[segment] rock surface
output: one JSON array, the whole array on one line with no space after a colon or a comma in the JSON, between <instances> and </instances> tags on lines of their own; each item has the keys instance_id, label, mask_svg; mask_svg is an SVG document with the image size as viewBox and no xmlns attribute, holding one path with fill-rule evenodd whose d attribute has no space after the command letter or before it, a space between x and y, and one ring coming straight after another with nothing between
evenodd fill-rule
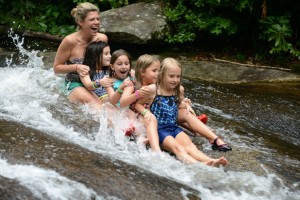
<instances>
[{"instance_id":1,"label":"rock surface","mask_svg":"<svg viewBox=\"0 0 300 200\"><path fill-rule=\"evenodd\" d=\"M165 17L163 14L162 4L157 2L155 3L141 3L133 4L123 7L106 11L100 13L100 21L101 19L100 31L108 35L110 41L119 42L138 44L154 43L159 41L162 42L165 37L165 33L169 30L167 22Z\"/></svg>"}]
</instances>

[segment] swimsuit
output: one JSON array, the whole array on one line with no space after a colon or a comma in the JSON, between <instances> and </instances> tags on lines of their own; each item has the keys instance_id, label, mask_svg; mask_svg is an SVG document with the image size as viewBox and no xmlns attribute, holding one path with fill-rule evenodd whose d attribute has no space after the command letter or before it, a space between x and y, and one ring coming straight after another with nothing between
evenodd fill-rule
<instances>
[{"instance_id":1,"label":"swimsuit","mask_svg":"<svg viewBox=\"0 0 300 200\"><path fill-rule=\"evenodd\" d=\"M125 79L121 80L117 79L116 80L113 85L113 88L115 92L123 82ZM120 101L118 101L117 105L120 109Z\"/></svg>"},{"instance_id":2,"label":"swimsuit","mask_svg":"<svg viewBox=\"0 0 300 200\"><path fill-rule=\"evenodd\" d=\"M152 105L151 103L150 109L151 113L153 113L157 120L158 124L158 129L159 141L161 145L167 136L171 136L175 138L179 133L184 131L177 125L178 109L178 107L176 101L177 97L175 96L165 96L157 95L154 99Z\"/></svg>"},{"instance_id":3,"label":"swimsuit","mask_svg":"<svg viewBox=\"0 0 300 200\"><path fill-rule=\"evenodd\" d=\"M76 72L70 72L65 75L65 80L64 87L65 85L64 92L67 96L68 95L77 87L84 87L84 86L81 82L79 74ZM83 60L83 58L75 58L71 60L67 60L66 64L68 65L73 64L82 64Z\"/></svg>"},{"instance_id":4,"label":"swimsuit","mask_svg":"<svg viewBox=\"0 0 300 200\"><path fill-rule=\"evenodd\" d=\"M101 85L96 89L95 88L94 93L101 99L102 99L108 96L107 93L106 89L102 86ZM99 80L103 78L104 76L108 75L108 70L103 71L102 69L101 71L94 74L92 78L92 81Z\"/></svg>"}]
</instances>

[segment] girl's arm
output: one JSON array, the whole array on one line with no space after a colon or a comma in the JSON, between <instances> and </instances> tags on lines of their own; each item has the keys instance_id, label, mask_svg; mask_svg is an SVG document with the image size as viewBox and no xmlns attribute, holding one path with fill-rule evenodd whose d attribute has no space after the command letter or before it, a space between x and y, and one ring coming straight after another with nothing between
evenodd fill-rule
<instances>
[{"instance_id":1,"label":"girl's arm","mask_svg":"<svg viewBox=\"0 0 300 200\"><path fill-rule=\"evenodd\" d=\"M88 75L82 76L80 76L80 79L83 84L87 90L92 91L90 90L95 90L95 86L94 88L93 84L96 84L91 81L89 74Z\"/></svg>"},{"instance_id":2,"label":"girl's arm","mask_svg":"<svg viewBox=\"0 0 300 200\"><path fill-rule=\"evenodd\" d=\"M128 106L134 102L138 99L145 97L148 97L150 94L150 90L146 87L148 86L143 87L136 91L134 91L134 87L133 86L129 87L126 87L123 91L122 98L121 96L120 103L120 108Z\"/></svg>"},{"instance_id":3,"label":"girl's arm","mask_svg":"<svg viewBox=\"0 0 300 200\"><path fill-rule=\"evenodd\" d=\"M151 117L156 117L149 111L151 110L149 110L144 107L144 103L148 101L152 102L155 97L156 91L156 86L157 85L153 84L147 87L149 90L151 94L150 97L144 97L138 100L138 101L135 105L135 110L142 114L143 115L145 119L149 121Z\"/></svg>"},{"instance_id":4,"label":"girl's arm","mask_svg":"<svg viewBox=\"0 0 300 200\"><path fill-rule=\"evenodd\" d=\"M109 78L106 76L105 76L101 79L93 81L90 78L89 73L88 75L82 76L80 76L80 79L83 84L85 87L86 88L91 91L92 90L93 90L97 89L100 85L105 88L110 87L111 87L114 81L114 79Z\"/></svg>"},{"instance_id":5,"label":"girl's arm","mask_svg":"<svg viewBox=\"0 0 300 200\"><path fill-rule=\"evenodd\" d=\"M115 92L113 88L114 87L108 87L106 88L109 98L110 103L114 105L118 103L120 99L124 89L127 87L133 86L133 84L129 79L125 79L123 82Z\"/></svg>"},{"instance_id":6,"label":"girl's arm","mask_svg":"<svg viewBox=\"0 0 300 200\"><path fill-rule=\"evenodd\" d=\"M189 112L195 115L196 115L195 111L192 109L191 104L191 100L187 98L184 97L184 88L181 84L180 89L180 95L179 93L180 98L180 102L181 102L179 106L178 105L178 109L186 109L187 111L188 114Z\"/></svg>"}]
</instances>

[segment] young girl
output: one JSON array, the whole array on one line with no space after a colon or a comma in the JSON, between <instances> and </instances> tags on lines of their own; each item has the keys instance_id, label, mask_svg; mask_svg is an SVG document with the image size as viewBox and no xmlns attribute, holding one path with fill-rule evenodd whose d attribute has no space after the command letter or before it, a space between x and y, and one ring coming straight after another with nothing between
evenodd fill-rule
<instances>
[{"instance_id":1,"label":"young girl","mask_svg":"<svg viewBox=\"0 0 300 200\"><path fill-rule=\"evenodd\" d=\"M156 83L160 67L160 61L154 57L149 55L143 55L138 58L135 69L136 79L136 83L135 87L128 87L124 88L123 94L120 100L121 107L131 104L131 108L139 114L138 118L142 120L145 126L146 130L146 134L150 144L152 151L160 151L159 141L158 137L157 128L157 122L155 116L150 112L142 112L144 109L144 105L145 107L149 106L146 101L143 105L135 102L138 101L139 103L139 99L147 99L150 95L150 91L148 85Z\"/></svg>"},{"instance_id":2,"label":"young girl","mask_svg":"<svg viewBox=\"0 0 300 200\"><path fill-rule=\"evenodd\" d=\"M167 58L163 60L160 74L155 96L150 100L151 104L150 109L151 113L153 113L156 118L158 122L158 129L159 141L163 148L175 154L178 159L188 164L193 164L199 161L204 163L210 166L214 166L227 165L227 160L223 157L217 159L213 159L209 157L202 152L194 145L189 137L183 131L177 124L178 109L185 109L189 105L182 101L183 99L183 87L181 84L181 78L182 72L181 65L175 59ZM143 112L149 112L146 108Z\"/></svg>"},{"instance_id":3,"label":"young girl","mask_svg":"<svg viewBox=\"0 0 300 200\"><path fill-rule=\"evenodd\" d=\"M110 69L109 73L110 77L115 79L115 81L112 86L113 87L108 87L106 88L108 95L110 103L120 108L120 102L121 96L125 87L135 86L134 85L133 79L134 75L134 70L131 69L131 57L129 53L124 50L120 49L121 50L117 50L112 54L110 64Z\"/></svg>"},{"instance_id":4,"label":"young girl","mask_svg":"<svg viewBox=\"0 0 300 200\"><path fill-rule=\"evenodd\" d=\"M131 140L134 140L135 136L134 131L135 133L135 125L134 127L133 123L135 120L135 113L127 107L120 108L120 100L122 94L125 87L130 87L134 85L133 78L132 74L134 74L134 72L131 68L131 57L129 53L124 50L120 49L121 50L116 50L112 55L111 57L110 68L109 74L112 79L113 77L115 81L111 87L106 87L109 99L109 102L117 107L122 111L125 111L125 115L128 117L131 122L129 125L129 128L125 129L125 135L130 137Z\"/></svg>"},{"instance_id":5,"label":"young girl","mask_svg":"<svg viewBox=\"0 0 300 200\"><path fill-rule=\"evenodd\" d=\"M109 45L105 42L99 41L101 42L93 42L87 47L84 55L84 59L83 64L90 67L90 69L89 74L81 76L80 75L80 80L87 90L93 91L96 96L100 99L100 106L104 103L108 101L108 97L107 92L105 88L109 87L113 84L114 80L108 77L109 71L110 60L111 58Z\"/></svg>"}]
</instances>

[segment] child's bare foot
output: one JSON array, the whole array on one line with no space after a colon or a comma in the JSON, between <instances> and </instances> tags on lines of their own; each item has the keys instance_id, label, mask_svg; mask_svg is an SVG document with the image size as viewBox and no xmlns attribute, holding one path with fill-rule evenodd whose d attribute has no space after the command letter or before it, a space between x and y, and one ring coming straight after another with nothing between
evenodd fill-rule
<instances>
[{"instance_id":1,"label":"child's bare foot","mask_svg":"<svg viewBox=\"0 0 300 200\"><path fill-rule=\"evenodd\" d=\"M218 159L213 159L205 163L209 166L218 167L221 165L225 166L229 163L228 162L224 157L222 157Z\"/></svg>"}]
</instances>

